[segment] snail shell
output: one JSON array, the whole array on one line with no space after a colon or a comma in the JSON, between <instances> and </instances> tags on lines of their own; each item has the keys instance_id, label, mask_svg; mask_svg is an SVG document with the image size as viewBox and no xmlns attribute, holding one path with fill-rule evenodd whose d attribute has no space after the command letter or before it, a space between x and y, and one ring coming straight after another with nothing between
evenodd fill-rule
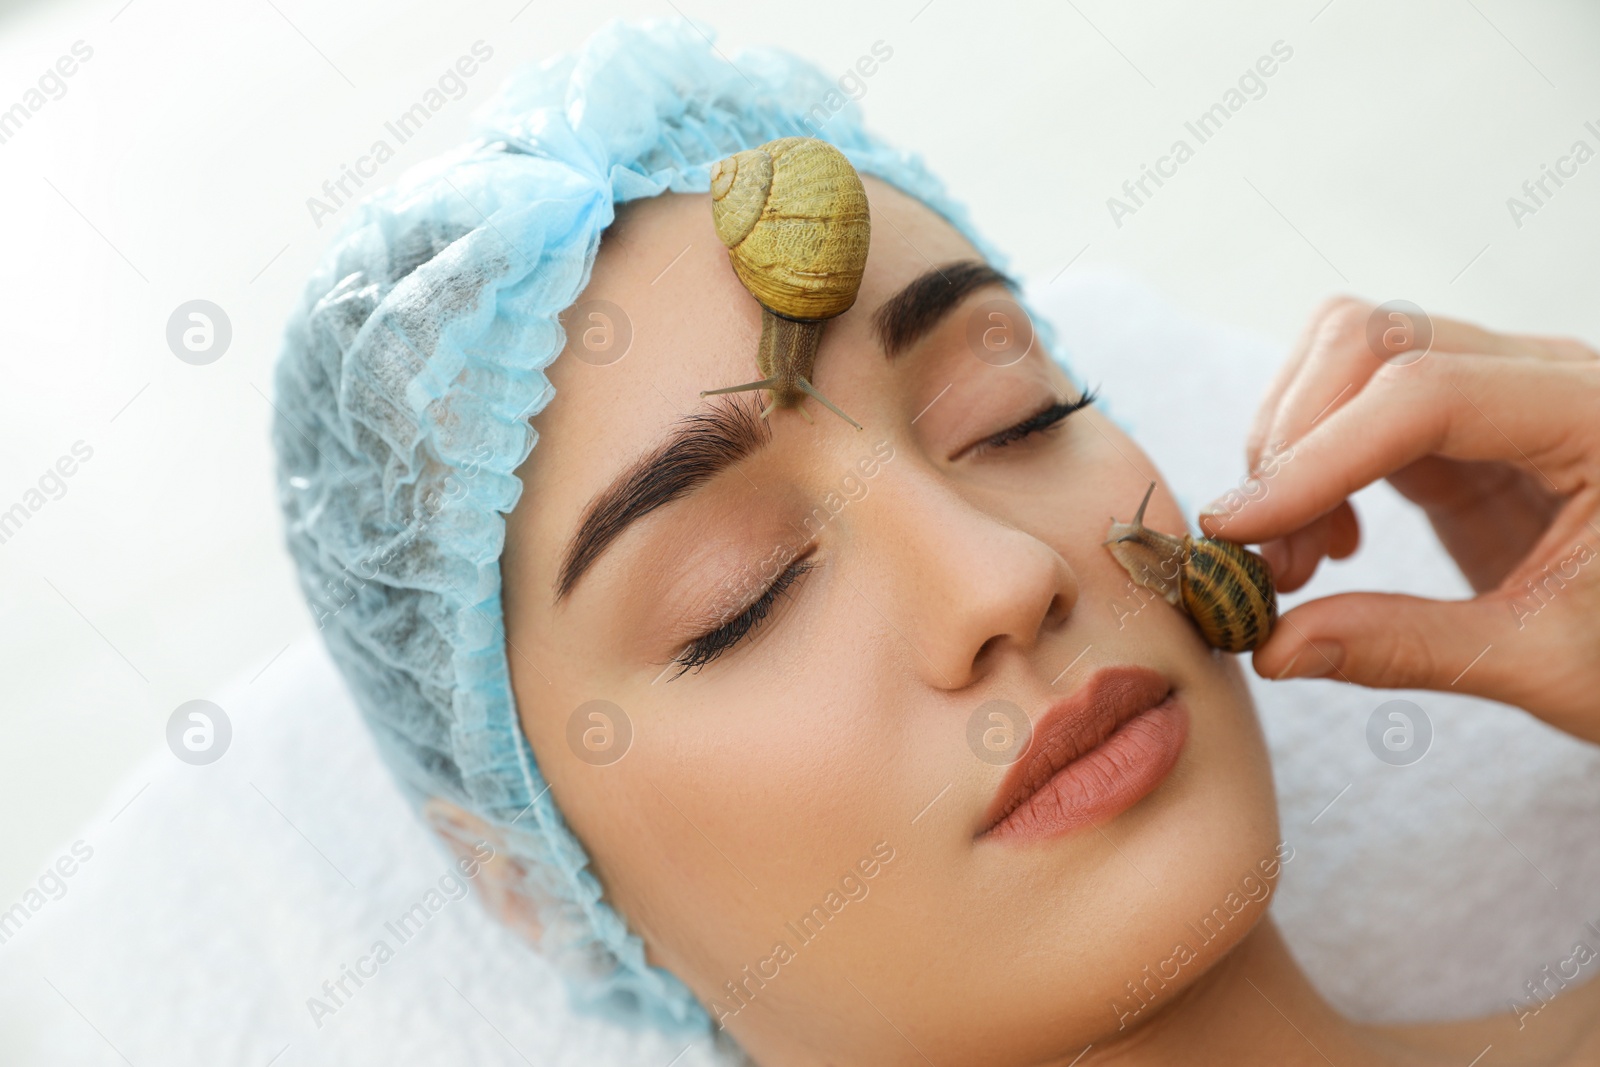
<instances>
[{"instance_id":1,"label":"snail shell","mask_svg":"<svg viewBox=\"0 0 1600 1067\"><path fill-rule=\"evenodd\" d=\"M861 180L844 154L826 141L789 136L719 160L710 171L713 221L739 279L764 308L787 319L818 322L841 314L854 304L864 273L870 239L868 203Z\"/></svg>"},{"instance_id":2,"label":"snail shell","mask_svg":"<svg viewBox=\"0 0 1600 1067\"><path fill-rule=\"evenodd\" d=\"M825 321L852 307L864 273L870 239L870 224L864 187L849 160L834 146L812 138L778 139L718 161L710 171L713 221L739 279L761 307L762 330L756 358L762 380L701 391L700 396L768 389L772 400L761 413L763 419L779 408L794 408L810 421L803 400L811 397L860 430L862 426L820 393L810 381Z\"/></svg>"},{"instance_id":3,"label":"snail shell","mask_svg":"<svg viewBox=\"0 0 1600 1067\"><path fill-rule=\"evenodd\" d=\"M1171 604L1187 612L1209 645L1232 653L1256 649L1269 638L1277 618L1275 586L1264 558L1232 542L1183 535L1181 539L1149 529L1142 524L1145 509L1156 485L1152 482L1131 524L1113 521L1105 544L1136 584L1160 593Z\"/></svg>"}]
</instances>

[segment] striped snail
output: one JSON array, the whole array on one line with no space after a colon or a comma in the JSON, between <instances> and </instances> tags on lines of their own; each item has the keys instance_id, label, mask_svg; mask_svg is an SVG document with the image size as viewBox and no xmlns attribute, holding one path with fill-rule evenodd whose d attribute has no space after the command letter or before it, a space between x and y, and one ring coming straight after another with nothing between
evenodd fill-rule
<instances>
[{"instance_id":1,"label":"striped snail","mask_svg":"<svg viewBox=\"0 0 1600 1067\"><path fill-rule=\"evenodd\" d=\"M1131 523L1112 522L1105 545L1138 585L1154 590L1190 616L1209 645L1232 653L1257 649L1269 638L1277 618L1275 586L1264 558L1232 542L1183 535L1181 539L1145 528L1142 519L1156 484L1153 480Z\"/></svg>"},{"instance_id":2,"label":"striped snail","mask_svg":"<svg viewBox=\"0 0 1600 1067\"><path fill-rule=\"evenodd\" d=\"M710 172L713 222L740 280L762 307L762 330L756 359L763 379L742 385L701 391L701 396L768 389L772 400L761 414L766 418L775 408L796 408L811 422L802 402L809 395L860 430L862 426L821 395L809 381L825 321L841 314L854 305L864 272L870 239L868 204L861 180L847 158L834 146L813 138L787 137L718 160Z\"/></svg>"}]
</instances>

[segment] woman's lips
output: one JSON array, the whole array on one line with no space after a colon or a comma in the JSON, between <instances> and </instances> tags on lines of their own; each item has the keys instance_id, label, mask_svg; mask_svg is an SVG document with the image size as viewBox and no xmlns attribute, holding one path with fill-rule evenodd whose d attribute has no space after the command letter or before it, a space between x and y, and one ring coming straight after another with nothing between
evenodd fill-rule
<instances>
[{"instance_id":1,"label":"woman's lips","mask_svg":"<svg viewBox=\"0 0 1600 1067\"><path fill-rule=\"evenodd\" d=\"M1119 666L1098 670L1082 687L1049 708L1035 725L1029 750L1009 769L986 813L983 836L1028 839L1048 838L1112 818L1155 789L1176 763L1187 737L1188 712L1161 674L1143 667Z\"/></svg>"}]
</instances>

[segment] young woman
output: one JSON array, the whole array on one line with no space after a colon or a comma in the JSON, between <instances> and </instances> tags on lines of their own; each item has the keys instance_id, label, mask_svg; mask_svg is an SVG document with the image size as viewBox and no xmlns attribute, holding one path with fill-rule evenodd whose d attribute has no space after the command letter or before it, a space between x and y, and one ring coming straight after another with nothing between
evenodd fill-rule
<instances>
[{"instance_id":1,"label":"young woman","mask_svg":"<svg viewBox=\"0 0 1600 1067\"><path fill-rule=\"evenodd\" d=\"M1488 1063L1585 1064L1600 1058L1600 986L1564 994L1523 1031L1515 1018L1407 1029L1360 1026L1331 1011L1298 968L1265 909L1294 843L1280 837L1267 755L1238 661L1209 649L1184 615L1155 599L1130 618L1103 608L1128 579L1103 544L1112 517L1128 521L1156 472L1137 444L1066 373L969 227L917 165L866 137L847 110L816 131L804 120L830 86L781 55L742 55L735 69L686 27L608 28L580 56L521 75L488 116L489 138L368 205L311 284L280 369L282 483L291 543L326 636L391 759L445 839L487 861L475 878L492 909L567 967L579 1002L675 1029L718 1028L762 1067L822 1064L1465 1064L1492 1042ZM1511 484L1524 504L1499 531L1461 534L1481 589L1595 531L1594 355L1579 346L1445 325L1430 362L1358 365L1351 326L1367 309L1325 308L1272 398L1256 446L1296 441L1296 480L1281 504L1231 517L1228 537L1281 540L1278 570L1286 588L1357 544L1348 492L1403 467L1446 527ZM776 136L813 134L838 143L862 172L871 210L871 251L856 305L825 326L812 380L859 430L817 404L761 415L765 393L700 394L753 379L760 310L731 269L704 191L713 161ZM1580 568L1562 610L1573 639L1546 650L1543 682L1489 663L1483 685L1520 685L1523 706L1588 739L1600 738L1600 716L1578 696L1595 672L1597 570ZM1352 679L1415 685L1424 640L1379 665L1347 625L1360 605L1322 608L1322 630L1285 626L1255 661L1273 675L1315 656ZM1347 370L1358 387L1314 433L1299 408ZM1182 532L1186 521L1159 483L1143 518L1154 529ZM1016 334L1000 359L983 335L996 324ZM1411 389L1433 403L1384 421ZM1485 404L1514 447L1470 419Z\"/></svg>"}]
</instances>

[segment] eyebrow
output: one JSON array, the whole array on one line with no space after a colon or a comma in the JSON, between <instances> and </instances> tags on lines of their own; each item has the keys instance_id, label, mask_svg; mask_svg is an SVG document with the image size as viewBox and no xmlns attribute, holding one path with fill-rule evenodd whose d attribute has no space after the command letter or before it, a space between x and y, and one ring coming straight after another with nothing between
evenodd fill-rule
<instances>
[{"instance_id":1,"label":"eyebrow","mask_svg":"<svg viewBox=\"0 0 1600 1067\"><path fill-rule=\"evenodd\" d=\"M705 409L683 417L665 440L635 460L592 503L570 545L559 574L556 601L562 600L610 544L632 523L691 492L727 468L762 448L771 438L770 425L760 417L760 404L753 393L720 398Z\"/></svg>"},{"instance_id":2,"label":"eyebrow","mask_svg":"<svg viewBox=\"0 0 1600 1067\"><path fill-rule=\"evenodd\" d=\"M720 396L705 409L683 417L664 440L634 461L594 498L567 550L556 583L556 602L563 601L600 556L632 523L685 496L771 441L770 424L760 417L761 405L755 393ZM892 360L932 330L973 291L996 283L1015 290L1012 279L980 260L960 260L931 268L902 288L873 314L873 329L887 357Z\"/></svg>"},{"instance_id":3,"label":"eyebrow","mask_svg":"<svg viewBox=\"0 0 1600 1067\"><path fill-rule=\"evenodd\" d=\"M984 261L968 259L933 267L915 279L883 304L873 316L874 328L887 357L892 360L932 330L973 291L991 285L1001 285L1014 291L1016 287L1012 279Z\"/></svg>"}]
</instances>

